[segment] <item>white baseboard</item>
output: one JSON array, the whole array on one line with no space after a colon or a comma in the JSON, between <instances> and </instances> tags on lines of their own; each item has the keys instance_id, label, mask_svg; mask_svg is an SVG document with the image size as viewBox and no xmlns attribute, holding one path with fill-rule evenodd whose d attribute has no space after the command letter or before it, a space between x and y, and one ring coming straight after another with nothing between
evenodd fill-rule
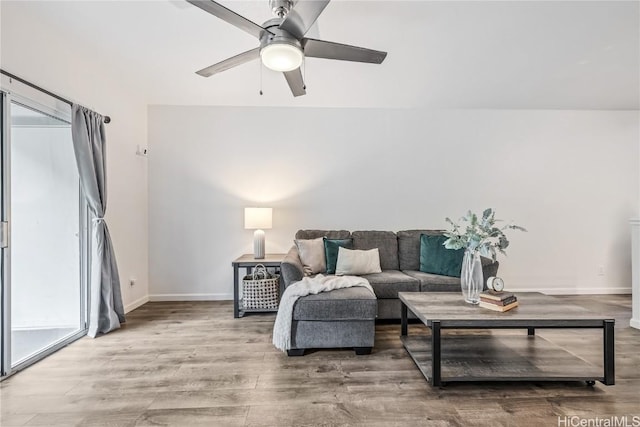
<instances>
[{"instance_id":1,"label":"white baseboard","mask_svg":"<svg viewBox=\"0 0 640 427\"><path fill-rule=\"evenodd\" d=\"M233 300L233 295L224 293L214 294L198 294L192 293L190 294L153 294L149 295L149 301L155 302L166 301L208 301L229 300Z\"/></svg>"},{"instance_id":2,"label":"white baseboard","mask_svg":"<svg viewBox=\"0 0 640 427\"><path fill-rule=\"evenodd\" d=\"M630 326L634 328L640 329L640 319L633 319L633 317L630 321Z\"/></svg>"},{"instance_id":3,"label":"white baseboard","mask_svg":"<svg viewBox=\"0 0 640 427\"><path fill-rule=\"evenodd\" d=\"M524 288L509 288L508 290L515 293L520 292L539 292L548 295L586 295L609 294L631 294L632 291L631 287L595 287L573 288L564 288L560 287L542 288L539 287L533 288L522 287Z\"/></svg>"},{"instance_id":4,"label":"white baseboard","mask_svg":"<svg viewBox=\"0 0 640 427\"><path fill-rule=\"evenodd\" d=\"M124 307L125 313L128 313L143 305L148 302L149 302L149 298L147 295L143 297L128 304Z\"/></svg>"}]
</instances>

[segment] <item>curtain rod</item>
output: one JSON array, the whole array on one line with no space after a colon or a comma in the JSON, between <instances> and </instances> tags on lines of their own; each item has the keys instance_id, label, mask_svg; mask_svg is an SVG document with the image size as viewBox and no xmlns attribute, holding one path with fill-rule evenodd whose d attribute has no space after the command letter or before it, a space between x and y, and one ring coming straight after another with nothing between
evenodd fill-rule
<instances>
[{"instance_id":1,"label":"curtain rod","mask_svg":"<svg viewBox=\"0 0 640 427\"><path fill-rule=\"evenodd\" d=\"M40 87L32 83L10 73L4 70L0 69L0 74L3 74L12 79L13 79L30 87L40 91L52 97L68 104L72 106L74 103L69 100ZM108 124L112 119L108 116L104 116L104 123Z\"/></svg>"}]
</instances>

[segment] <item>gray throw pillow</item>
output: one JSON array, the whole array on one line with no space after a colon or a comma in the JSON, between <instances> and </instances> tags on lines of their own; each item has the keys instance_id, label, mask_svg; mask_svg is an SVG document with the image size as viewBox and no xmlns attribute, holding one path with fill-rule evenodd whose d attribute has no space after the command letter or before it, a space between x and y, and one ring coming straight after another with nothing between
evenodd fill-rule
<instances>
[{"instance_id":1,"label":"gray throw pillow","mask_svg":"<svg viewBox=\"0 0 640 427\"><path fill-rule=\"evenodd\" d=\"M297 247L300 259L303 265L304 274L308 276L319 273L324 273L326 269L325 251L323 237L313 239L298 239L294 240Z\"/></svg>"}]
</instances>

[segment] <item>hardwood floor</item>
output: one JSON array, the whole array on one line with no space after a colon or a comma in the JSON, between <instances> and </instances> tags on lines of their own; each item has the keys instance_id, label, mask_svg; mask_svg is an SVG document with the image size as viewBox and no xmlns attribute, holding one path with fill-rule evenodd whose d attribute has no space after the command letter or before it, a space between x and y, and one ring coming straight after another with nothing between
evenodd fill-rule
<instances>
[{"instance_id":1,"label":"hardwood floor","mask_svg":"<svg viewBox=\"0 0 640 427\"><path fill-rule=\"evenodd\" d=\"M629 295L562 297L597 312L610 315L616 319L616 385L588 387L583 383L487 383L453 384L441 389L428 385L401 345L399 337L399 324L379 324L376 328L376 342L372 355L356 356L352 350L317 351L304 356L289 358L270 344L274 314L249 315L241 319L233 319L232 302L191 302L149 303L128 314L128 322L123 329L96 339L84 338L0 384L0 422L1 426L201 426L251 425L260 426L310 425L410 426L558 426L558 416L576 416L586 418L626 417L631 424L635 415L640 424L640 331L629 327L631 300ZM580 330L537 330L538 334L601 367L602 331ZM427 333L423 327L412 323L410 333ZM523 331L495 331L499 334L527 334Z\"/></svg>"}]
</instances>

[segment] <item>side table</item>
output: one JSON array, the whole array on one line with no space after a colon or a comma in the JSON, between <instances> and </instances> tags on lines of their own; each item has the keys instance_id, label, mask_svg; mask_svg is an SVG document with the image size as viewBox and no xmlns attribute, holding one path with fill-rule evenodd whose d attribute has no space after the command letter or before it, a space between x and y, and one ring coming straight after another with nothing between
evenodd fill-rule
<instances>
[{"instance_id":1,"label":"side table","mask_svg":"<svg viewBox=\"0 0 640 427\"><path fill-rule=\"evenodd\" d=\"M253 269L256 265L261 264L268 268L269 267L275 267L278 271L286 254L266 254L264 259L256 259L253 254L245 254L231 262L234 270L234 318L240 318L247 312L274 312L278 309L264 310L261 309L257 310L243 310L240 308L239 285L239 268L245 268L247 275L251 273ZM282 281L280 281L280 296L282 293Z\"/></svg>"}]
</instances>

